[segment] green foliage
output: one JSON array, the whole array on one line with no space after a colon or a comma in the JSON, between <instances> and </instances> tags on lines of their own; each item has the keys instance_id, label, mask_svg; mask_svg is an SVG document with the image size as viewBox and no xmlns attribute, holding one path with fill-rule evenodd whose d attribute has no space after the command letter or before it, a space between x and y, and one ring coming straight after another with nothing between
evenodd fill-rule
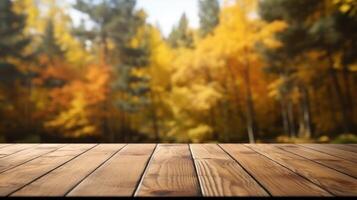
<instances>
[{"instance_id":1,"label":"green foliage","mask_svg":"<svg viewBox=\"0 0 357 200\"><path fill-rule=\"evenodd\" d=\"M44 35L42 39L42 44L39 53L41 54L45 54L51 58L53 58L57 57L61 59L64 59L65 52L63 51L58 43L57 39L55 37L55 33L53 21L50 18L47 23Z\"/></svg>"},{"instance_id":2,"label":"green foliage","mask_svg":"<svg viewBox=\"0 0 357 200\"><path fill-rule=\"evenodd\" d=\"M169 36L168 40L172 47L174 48L183 47L188 48L192 48L193 46L193 34L189 28L188 26L189 22L187 18L185 12L181 17L179 23L177 27L173 27L172 31Z\"/></svg>"},{"instance_id":3,"label":"green foliage","mask_svg":"<svg viewBox=\"0 0 357 200\"><path fill-rule=\"evenodd\" d=\"M29 114L26 111L26 107L29 102L18 94L25 94L25 99L26 98L28 83L28 78L18 64L22 61L30 59L25 50L30 41L23 32L25 27L25 16L14 11L13 1L9 0L0 1L0 80L0 133L3 133L7 141L13 141L17 138L25 137L30 133L22 133L23 129L29 128L27 120L21 120L24 115Z\"/></svg>"},{"instance_id":4,"label":"green foliage","mask_svg":"<svg viewBox=\"0 0 357 200\"><path fill-rule=\"evenodd\" d=\"M0 2L0 75L1 73L0 81L6 84L12 84L16 78L21 77L21 74L16 67L13 60L25 59L27 57L23 54L24 48L30 43L29 39L24 36L23 31L25 24L25 16L20 14L15 13L13 9L13 2L10 0L5 0Z\"/></svg>"},{"instance_id":5,"label":"green foliage","mask_svg":"<svg viewBox=\"0 0 357 200\"><path fill-rule=\"evenodd\" d=\"M338 144L347 144L351 143L356 144L357 142L357 136L354 134L342 134L340 135L333 140L332 141L331 143Z\"/></svg>"},{"instance_id":6,"label":"green foliage","mask_svg":"<svg viewBox=\"0 0 357 200\"><path fill-rule=\"evenodd\" d=\"M213 32L214 28L219 24L219 16L220 8L218 0L200 0L199 3L199 8L200 28L200 33L201 37L204 37L209 34Z\"/></svg>"}]
</instances>

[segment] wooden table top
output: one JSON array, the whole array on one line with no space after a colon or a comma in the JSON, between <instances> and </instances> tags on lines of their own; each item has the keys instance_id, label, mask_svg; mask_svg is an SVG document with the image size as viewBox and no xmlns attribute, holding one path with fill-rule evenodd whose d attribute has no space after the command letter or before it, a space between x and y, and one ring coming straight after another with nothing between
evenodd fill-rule
<instances>
[{"instance_id":1,"label":"wooden table top","mask_svg":"<svg viewBox=\"0 0 357 200\"><path fill-rule=\"evenodd\" d=\"M0 196L357 196L357 144L303 144L299 145L285 144L0 144Z\"/></svg>"}]
</instances>

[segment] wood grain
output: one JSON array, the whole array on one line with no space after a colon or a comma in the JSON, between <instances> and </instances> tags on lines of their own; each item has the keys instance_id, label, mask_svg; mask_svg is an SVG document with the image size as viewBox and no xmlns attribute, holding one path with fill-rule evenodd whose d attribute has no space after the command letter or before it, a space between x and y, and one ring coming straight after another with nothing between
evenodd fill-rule
<instances>
[{"instance_id":1,"label":"wood grain","mask_svg":"<svg viewBox=\"0 0 357 200\"><path fill-rule=\"evenodd\" d=\"M204 196L268 196L268 194L246 171L234 160L223 151L220 147L215 144L194 144L190 145L202 191Z\"/></svg>"},{"instance_id":2,"label":"wood grain","mask_svg":"<svg viewBox=\"0 0 357 200\"><path fill-rule=\"evenodd\" d=\"M10 145L4 145L4 146L0 148L0 158L5 157L15 153L20 152L27 149L32 148L39 145L40 144L14 144Z\"/></svg>"},{"instance_id":3,"label":"wood grain","mask_svg":"<svg viewBox=\"0 0 357 200\"><path fill-rule=\"evenodd\" d=\"M341 158L357 163L357 153L352 152L339 149L331 147L325 145L317 144L301 144L302 146L313 149L317 151L323 152L327 154L335 156Z\"/></svg>"},{"instance_id":4,"label":"wood grain","mask_svg":"<svg viewBox=\"0 0 357 200\"><path fill-rule=\"evenodd\" d=\"M327 146L331 148L335 148L343 150L352 152L357 153L357 146L342 144L325 144L325 146Z\"/></svg>"},{"instance_id":5,"label":"wood grain","mask_svg":"<svg viewBox=\"0 0 357 200\"><path fill-rule=\"evenodd\" d=\"M101 144L97 146L58 168L35 181L13 194L10 196L64 196L68 192L82 180L88 175L94 171L98 166L107 160L111 156L118 151L125 145L121 144ZM96 191L94 188L94 192Z\"/></svg>"},{"instance_id":6,"label":"wood grain","mask_svg":"<svg viewBox=\"0 0 357 200\"><path fill-rule=\"evenodd\" d=\"M0 196L147 196L276 196L357 196L357 163L353 161L357 144L306 144L302 145L284 144L180 144L38 144L0 144Z\"/></svg>"},{"instance_id":7,"label":"wood grain","mask_svg":"<svg viewBox=\"0 0 357 200\"><path fill-rule=\"evenodd\" d=\"M40 156L56 150L66 145L64 144L42 144L32 148L28 148L10 155L6 157L0 158L0 173L27 162Z\"/></svg>"},{"instance_id":8,"label":"wood grain","mask_svg":"<svg viewBox=\"0 0 357 200\"><path fill-rule=\"evenodd\" d=\"M1 143L0 145L0 149L5 147L8 146L15 145L13 144Z\"/></svg>"},{"instance_id":9,"label":"wood grain","mask_svg":"<svg viewBox=\"0 0 357 200\"><path fill-rule=\"evenodd\" d=\"M200 195L200 190L188 144L161 144L158 145L146 170L143 178L134 196L196 196Z\"/></svg>"},{"instance_id":10,"label":"wood grain","mask_svg":"<svg viewBox=\"0 0 357 200\"><path fill-rule=\"evenodd\" d=\"M300 146L296 145L282 144L276 145L276 146L284 150L294 153L311 160L334 169L341 172L357 178L357 167L356 163L351 162L347 160L324 153Z\"/></svg>"},{"instance_id":11,"label":"wood grain","mask_svg":"<svg viewBox=\"0 0 357 200\"><path fill-rule=\"evenodd\" d=\"M67 195L69 196L132 196L136 188L145 169L145 167L156 145L154 144L129 144L120 151L103 165L99 168L76 187Z\"/></svg>"},{"instance_id":12,"label":"wood grain","mask_svg":"<svg viewBox=\"0 0 357 200\"><path fill-rule=\"evenodd\" d=\"M77 156L87 150L96 145L92 144L74 144L72 145L68 145L62 148L50 153L30 161L24 164L11 169L0 174L0 196L7 196L38 178L42 176L71 159Z\"/></svg>"},{"instance_id":13,"label":"wood grain","mask_svg":"<svg viewBox=\"0 0 357 200\"><path fill-rule=\"evenodd\" d=\"M234 158L259 182L267 189L272 196L330 196L330 194L321 188L307 180L284 167L272 161L268 158L262 155L243 145L239 144L221 144L220 146L224 149Z\"/></svg>"},{"instance_id":14,"label":"wood grain","mask_svg":"<svg viewBox=\"0 0 357 200\"><path fill-rule=\"evenodd\" d=\"M357 196L357 181L356 179L332 169L324 166L302 157L283 150L276 147L272 145L260 144L254 145L245 145L252 149L264 155L286 167L298 174L308 179L312 182L324 189L335 195L342 196Z\"/></svg>"}]
</instances>

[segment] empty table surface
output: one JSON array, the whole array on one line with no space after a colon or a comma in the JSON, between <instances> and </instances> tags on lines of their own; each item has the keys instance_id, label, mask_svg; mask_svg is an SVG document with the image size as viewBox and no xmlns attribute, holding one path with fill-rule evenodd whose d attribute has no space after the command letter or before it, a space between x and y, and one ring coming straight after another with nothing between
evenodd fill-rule
<instances>
[{"instance_id":1,"label":"empty table surface","mask_svg":"<svg viewBox=\"0 0 357 200\"><path fill-rule=\"evenodd\" d=\"M357 196L357 145L343 144L0 144L0 196Z\"/></svg>"}]
</instances>

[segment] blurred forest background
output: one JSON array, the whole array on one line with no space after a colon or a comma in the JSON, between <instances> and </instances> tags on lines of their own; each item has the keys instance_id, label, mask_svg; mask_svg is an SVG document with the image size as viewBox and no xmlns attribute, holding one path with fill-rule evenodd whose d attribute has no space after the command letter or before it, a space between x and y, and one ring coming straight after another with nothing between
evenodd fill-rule
<instances>
[{"instance_id":1,"label":"blurred forest background","mask_svg":"<svg viewBox=\"0 0 357 200\"><path fill-rule=\"evenodd\" d=\"M310 142L357 143L357 41L357 0L227 0L222 6L215 0L199 0L200 28L192 29L184 13L168 37L164 36L158 27L147 22L147 15L143 9L137 9L135 0L77 0L73 6L52 0L0 0L0 142ZM92 25L89 29L85 21L76 27L67 12L70 6L86 15Z\"/></svg>"}]
</instances>

